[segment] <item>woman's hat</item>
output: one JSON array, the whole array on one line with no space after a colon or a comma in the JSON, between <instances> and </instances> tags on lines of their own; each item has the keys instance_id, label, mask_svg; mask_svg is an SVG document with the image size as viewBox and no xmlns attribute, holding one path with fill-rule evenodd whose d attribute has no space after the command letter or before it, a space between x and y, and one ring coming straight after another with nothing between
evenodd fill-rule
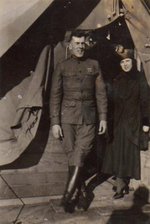
<instances>
[{"instance_id":1,"label":"woman's hat","mask_svg":"<svg viewBox=\"0 0 150 224\"><path fill-rule=\"evenodd\" d=\"M127 58L135 59L134 58L134 50L132 49L127 49L122 46L123 45L117 44L119 45L115 45L115 53L119 56L121 60Z\"/></svg>"}]
</instances>

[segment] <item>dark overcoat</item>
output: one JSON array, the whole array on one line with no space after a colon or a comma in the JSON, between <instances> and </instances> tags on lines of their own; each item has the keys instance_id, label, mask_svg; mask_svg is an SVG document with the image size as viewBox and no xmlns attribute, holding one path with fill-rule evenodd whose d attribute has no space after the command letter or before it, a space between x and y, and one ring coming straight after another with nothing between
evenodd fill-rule
<instances>
[{"instance_id":1,"label":"dark overcoat","mask_svg":"<svg viewBox=\"0 0 150 224\"><path fill-rule=\"evenodd\" d=\"M112 96L114 108L113 113L113 134L111 139L107 146L102 168L102 172L112 174L118 177L129 177L139 179L140 177L140 135L142 131L142 125L149 125L149 92L149 88L145 79L144 75L138 72L139 71L132 71L128 73L122 72L114 81L112 90L113 98Z\"/></svg>"}]
</instances>

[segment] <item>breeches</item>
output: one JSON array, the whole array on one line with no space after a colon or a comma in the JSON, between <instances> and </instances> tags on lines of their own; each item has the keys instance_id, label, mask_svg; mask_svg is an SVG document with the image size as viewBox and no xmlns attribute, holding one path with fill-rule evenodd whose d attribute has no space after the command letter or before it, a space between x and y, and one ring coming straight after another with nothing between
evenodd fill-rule
<instances>
[{"instance_id":1,"label":"breeches","mask_svg":"<svg viewBox=\"0 0 150 224\"><path fill-rule=\"evenodd\" d=\"M62 142L64 150L67 155L68 159L68 162L69 166L78 166L82 167L86 156L90 152L94 145L95 135L95 128L96 130L95 124L86 125L86 124L79 125L69 124L62 124L63 133L64 137Z\"/></svg>"}]
</instances>

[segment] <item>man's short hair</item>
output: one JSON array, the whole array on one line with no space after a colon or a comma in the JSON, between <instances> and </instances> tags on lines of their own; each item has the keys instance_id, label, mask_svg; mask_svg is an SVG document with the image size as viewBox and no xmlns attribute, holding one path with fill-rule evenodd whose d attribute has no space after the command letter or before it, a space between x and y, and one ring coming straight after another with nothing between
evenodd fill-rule
<instances>
[{"instance_id":1,"label":"man's short hair","mask_svg":"<svg viewBox=\"0 0 150 224\"><path fill-rule=\"evenodd\" d=\"M75 30L71 32L70 37L70 41L74 35L74 37L80 37L78 38L82 37L86 37L86 35L84 31L80 30Z\"/></svg>"}]
</instances>

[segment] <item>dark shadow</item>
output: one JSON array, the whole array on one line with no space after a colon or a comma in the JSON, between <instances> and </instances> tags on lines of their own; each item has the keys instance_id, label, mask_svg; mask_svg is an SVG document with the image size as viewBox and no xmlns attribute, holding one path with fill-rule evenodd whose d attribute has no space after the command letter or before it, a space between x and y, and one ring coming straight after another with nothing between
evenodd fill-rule
<instances>
[{"instance_id":1,"label":"dark shadow","mask_svg":"<svg viewBox=\"0 0 150 224\"><path fill-rule=\"evenodd\" d=\"M145 187L140 187L134 192L133 199L133 205L128 209L124 209L114 210L110 218L107 222L107 224L145 224L149 224L150 222L150 213L148 212L146 206L148 204L149 194L149 190Z\"/></svg>"}]
</instances>

